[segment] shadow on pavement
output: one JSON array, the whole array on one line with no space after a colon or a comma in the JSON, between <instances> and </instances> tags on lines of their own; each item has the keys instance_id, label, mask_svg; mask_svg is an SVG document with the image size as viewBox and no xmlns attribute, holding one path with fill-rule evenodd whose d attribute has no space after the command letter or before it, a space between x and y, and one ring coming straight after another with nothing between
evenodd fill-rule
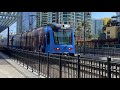
<instances>
[{"instance_id":1,"label":"shadow on pavement","mask_svg":"<svg viewBox=\"0 0 120 90\"><path fill-rule=\"evenodd\" d=\"M8 59L8 57L4 58L3 59L3 54L0 50L0 65L9 65L9 63L4 59Z\"/></svg>"}]
</instances>

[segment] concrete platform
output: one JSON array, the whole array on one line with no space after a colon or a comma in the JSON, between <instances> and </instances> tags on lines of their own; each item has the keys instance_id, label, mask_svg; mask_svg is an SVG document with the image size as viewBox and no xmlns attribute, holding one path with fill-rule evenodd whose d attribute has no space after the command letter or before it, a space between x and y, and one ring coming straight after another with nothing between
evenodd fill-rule
<instances>
[{"instance_id":1,"label":"concrete platform","mask_svg":"<svg viewBox=\"0 0 120 90\"><path fill-rule=\"evenodd\" d=\"M15 62L12 60L7 56L0 52L0 78L44 78L44 77L40 75L39 77L36 73L34 73L20 65L16 62Z\"/></svg>"}]
</instances>

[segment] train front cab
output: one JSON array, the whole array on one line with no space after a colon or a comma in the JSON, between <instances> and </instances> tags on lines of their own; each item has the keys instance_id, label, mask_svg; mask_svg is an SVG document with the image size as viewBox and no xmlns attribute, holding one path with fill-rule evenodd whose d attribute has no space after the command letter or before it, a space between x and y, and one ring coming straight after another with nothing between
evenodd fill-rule
<instances>
[{"instance_id":1,"label":"train front cab","mask_svg":"<svg viewBox=\"0 0 120 90\"><path fill-rule=\"evenodd\" d=\"M68 54L73 56L75 53L74 38L74 33L72 29L68 30L61 31L61 28L59 32L59 30L54 31L53 28L51 28L50 26L45 28L45 34L46 32L45 37L46 44L45 47L45 53L49 52L48 51L52 54L59 54L61 51L63 54L68 53Z\"/></svg>"}]
</instances>

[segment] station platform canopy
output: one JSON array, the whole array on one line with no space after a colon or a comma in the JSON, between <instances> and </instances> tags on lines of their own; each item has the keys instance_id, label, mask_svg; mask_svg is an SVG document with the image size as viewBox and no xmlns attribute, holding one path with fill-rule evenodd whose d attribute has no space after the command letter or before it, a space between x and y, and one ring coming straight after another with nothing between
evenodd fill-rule
<instances>
[{"instance_id":1,"label":"station platform canopy","mask_svg":"<svg viewBox=\"0 0 120 90\"><path fill-rule=\"evenodd\" d=\"M9 27L17 21L18 16L18 12L0 12L0 33L5 30L5 29Z\"/></svg>"}]
</instances>

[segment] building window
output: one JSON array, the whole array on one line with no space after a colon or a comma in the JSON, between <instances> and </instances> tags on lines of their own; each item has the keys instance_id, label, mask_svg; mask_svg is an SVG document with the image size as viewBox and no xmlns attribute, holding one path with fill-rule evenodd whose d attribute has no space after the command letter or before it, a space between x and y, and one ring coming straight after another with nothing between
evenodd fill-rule
<instances>
[{"instance_id":1,"label":"building window","mask_svg":"<svg viewBox=\"0 0 120 90\"><path fill-rule=\"evenodd\" d=\"M63 17L67 17L67 15L63 15Z\"/></svg>"},{"instance_id":2,"label":"building window","mask_svg":"<svg viewBox=\"0 0 120 90\"><path fill-rule=\"evenodd\" d=\"M67 12L63 12L63 14L67 14Z\"/></svg>"},{"instance_id":3,"label":"building window","mask_svg":"<svg viewBox=\"0 0 120 90\"><path fill-rule=\"evenodd\" d=\"M67 22L64 22L64 24L67 24Z\"/></svg>"}]
</instances>

